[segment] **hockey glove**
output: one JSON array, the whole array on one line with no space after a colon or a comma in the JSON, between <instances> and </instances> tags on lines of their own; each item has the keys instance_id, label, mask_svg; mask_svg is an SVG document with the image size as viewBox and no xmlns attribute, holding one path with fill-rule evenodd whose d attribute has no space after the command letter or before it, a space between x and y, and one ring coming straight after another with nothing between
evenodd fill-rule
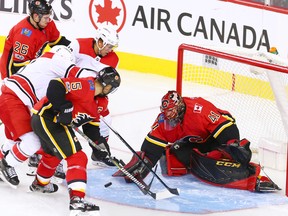
<instances>
[{"instance_id":1,"label":"hockey glove","mask_svg":"<svg viewBox=\"0 0 288 216\"><path fill-rule=\"evenodd\" d=\"M81 113L81 114L78 113L76 117L73 120L73 124L77 127L79 127L93 120L95 119L90 116L86 114Z\"/></svg>"},{"instance_id":2,"label":"hockey glove","mask_svg":"<svg viewBox=\"0 0 288 216\"><path fill-rule=\"evenodd\" d=\"M175 152L180 151L183 147L183 146L187 145L187 142L183 140L178 140L172 144L170 148L170 152L174 154Z\"/></svg>"},{"instance_id":3,"label":"hockey glove","mask_svg":"<svg viewBox=\"0 0 288 216\"><path fill-rule=\"evenodd\" d=\"M135 155L132 156L132 158L129 163L124 166L124 170L125 169L138 180L142 180L148 175L150 171L149 168L152 168L153 166L151 161L145 156L145 152L139 151L136 153L140 156L141 160ZM128 183L130 183L134 182L121 171L120 170L118 171L111 176L116 177L124 177L125 181ZM145 164L141 161L144 160ZM146 166L146 165L149 167L148 169Z\"/></svg>"},{"instance_id":4,"label":"hockey glove","mask_svg":"<svg viewBox=\"0 0 288 216\"><path fill-rule=\"evenodd\" d=\"M244 165L248 165L251 159L252 155L252 153L250 149L250 143L247 139L243 139L239 141L235 141L234 143L230 144L225 147L226 152L228 152L234 160Z\"/></svg>"},{"instance_id":5,"label":"hockey glove","mask_svg":"<svg viewBox=\"0 0 288 216\"><path fill-rule=\"evenodd\" d=\"M56 122L59 123L63 124L64 125L68 125L70 124L72 120L73 105L70 101L66 101L68 102L64 104L60 107L60 111L56 117Z\"/></svg>"}]
</instances>

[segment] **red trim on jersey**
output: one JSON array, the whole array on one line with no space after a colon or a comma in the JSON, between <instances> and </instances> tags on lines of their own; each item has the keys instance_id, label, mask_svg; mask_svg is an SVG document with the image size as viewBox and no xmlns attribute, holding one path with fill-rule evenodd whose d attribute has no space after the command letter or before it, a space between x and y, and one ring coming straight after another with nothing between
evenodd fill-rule
<instances>
[{"instance_id":1,"label":"red trim on jersey","mask_svg":"<svg viewBox=\"0 0 288 216\"><path fill-rule=\"evenodd\" d=\"M49 52L45 52L47 53L44 53L41 57L49 58L52 59L52 57L53 57L55 53Z\"/></svg>"},{"instance_id":2,"label":"red trim on jersey","mask_svg":"<svg viewBox=\"0 0 288 216\"><path fill-rule=\"evenodd\" d=\"M16 74L7 80L14 83L15 83L22 92L29 98L31 102L34 102L31 104L35 104L38 100L35 94L35 91L33 86L30 82L26 77L20 75L20 74Z\"/></svg>"},{"instance_id":3,"label":"red trim on jersey","mask_svg":"<svg viewBox=\"0 0 288 216\"><path fill-rule=\"evenodd\" d=\"M18 143L14 145L13 146L11 150L11 152L14 157L17 161L23 162L27 160L29 156L30 155L27 155L23 152L21 150L19 146L19 143Z\"/></svg>"},{"instance_id":4,"label":"red trim on jersey","mask_svg":"<svg viewBox=\"0 0 288 216\"><path fill-rule=\"evenodd\" d=\"M96 58L96 54L93 47L94 39L92 38L78 38L77 40L79 44L79 53L81 54L85 54L90 56L94 58Z\"/></svg>"},{"instance_id":5,"label":"red trim on jersey","mask_svg":"<svg viewBox=\"0 0 288 216\"><path fill-rule=\"evenodd\" d=\"M79 77L79 76L81 73L82 70L84 70L76 66L74 66L69 68L68 68L67 72L65 76L65 78L68 77Z\"/></svg>"}]
</instances>

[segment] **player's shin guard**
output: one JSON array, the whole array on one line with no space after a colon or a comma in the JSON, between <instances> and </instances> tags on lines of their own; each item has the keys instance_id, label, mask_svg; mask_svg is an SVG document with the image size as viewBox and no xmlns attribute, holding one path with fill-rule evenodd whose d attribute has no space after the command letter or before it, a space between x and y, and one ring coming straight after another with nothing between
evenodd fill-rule
<instances>
[{"instance_id":1,"label":"player's shin guard","mask_svg":"<svg viewBox=\"0 0 288 216\"><path fill-rule=\"evenodd\" d=\"M82 151L80 151L66 158L67 164L67 169L66 178L67 184L69 189L70 197L71 198L75 196L77 197L84 198L85 196L86 185L87 179L87 175L86 168L88 160L86 154Z\"/></svg>"},{"instance_id":2,"label":"player's shin guard","mask_svg":"<svg viewBox=\"0 0 288 216\"><path fill-rule=\"evenodd\" d=\"M56 168L57 167L61 160L56 157L46 153L45 152L42 156L37 169L37 177L43 184L48 183L49 183L51 179L55 172Z\"/></svg>"},{"instance_id":3,"label":"player's shin guard","mask_svg":"<svg viewBox=\"0 0 288 216\"><path fill-rule=\"evenodd\" d=\"M139 179L143 180L150 172L150 171L146 166L150 166L148 167L152 168L152 163L149 158L148 159L145 155L145 152L141 151L137 151L139 152L135 152L140 156L141 160L135 155L133 155L131 159L124 167L127 171L137 179ZM119 170L112 175L114 177L124 177L125 181L128 183L132 183L133 181L120 170ZM145 166L143 163L143 162L147 165Z\"/></svg>"}]
</instances>

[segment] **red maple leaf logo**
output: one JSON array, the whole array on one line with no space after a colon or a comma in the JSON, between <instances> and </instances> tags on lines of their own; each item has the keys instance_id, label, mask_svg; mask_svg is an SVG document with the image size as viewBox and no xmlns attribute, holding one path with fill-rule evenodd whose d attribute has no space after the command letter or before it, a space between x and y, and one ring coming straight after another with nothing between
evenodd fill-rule
<instances>
[{"instance_id":1,"label":"red maple leaf logo","mask_svg":"<svg viewBox=\"0 0 288 216\"><path fill-rule=\"evenodd\" d=\"M116 7L112 9L112 1L110 0L104 0L104 7L103 7L100 5L95 5L96 11L99 15L98 20L99 23L108 22L109 22L114 25L117 25L117 19L115 19L119 16L121 9L120 9Z\"/></svg>"}]
</instances>

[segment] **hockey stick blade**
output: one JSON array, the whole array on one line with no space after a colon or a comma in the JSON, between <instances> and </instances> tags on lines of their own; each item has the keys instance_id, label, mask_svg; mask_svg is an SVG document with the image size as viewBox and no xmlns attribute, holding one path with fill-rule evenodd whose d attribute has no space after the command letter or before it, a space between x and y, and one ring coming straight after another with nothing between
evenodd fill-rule
<instances>
[{"instance_id":1,"label":"hockey stick blade","mask_svg":"<svg viewBox=\"0 0 288 216\"><path fill-rule=\"evenodd\" d=\"M156 198L157 200L164 199L172 197L179 195L180 191L180 189L175 189L176 190L178 191L173 191L173 193L170 192L170 190L168 194L167 190L161 192L157 192L156 194ZM154 174L148 186L150 189L152 184L152 183L155 177L155 176ZM154 171L156 173L158 166L158 164L156 164ZM173 190L174 190L174 189L170 189Z\"/></svg>"},{"instance_id":2,"label":"hockey stick blade","mask_svg":"<svg viewBox=\"0 0 288 216\"><path fill-rule=\"evenodd\" d=\"M140 178L136 179L143 184L146 188L147 189L143 189L141 188L137 185L144 194L151 193L153 193L148 195L152 196L155 200L160 200L170 198L176 196L175 194L169 193L171 192L166 190L159 192L155 193L151 192L150 188L152 184L154 177L155 176L153 176L151 181L150 181L149 185L146 184L143 179L138 179Z\"/></svg>"},{"instance_id":3,"label":"hockey stick blade","mask_svg":"<svg viewBox=\"0 0 288 216\"><path fill-rule=\"evenodd\" d=\"M179 196L178 195L180 192L179 188L177 191L178 194L171 193L166 190L161 192L157 192L156 195L156 200L160 200L170 198L175 196Z\"/></svg>"},{"instance_id":4,"label":"hockey stick blade","mask_svg":"<svg viewBox=\"0 0 288 216\"><path fill-rule=\"evenodd\" d=\"M152 198L156 199L156 193L152 192L149 187L143 180L139 180L137 179L130 173L115 161L112 158L112 161L121 172L122 172L129 178L133 181L142 192L145 196L146 194L150 195Z\"/></svg>"},{"instance_id":5,"label":"hockey stick blade","mask_svg":"<svg viewBox=\"0 0 288 216\"><path fill-rule=\"evenodd\" d=\"M130 173L122 166L122 162L118 163L113 157L109 156L109 158L120 171L122 172L134 182L143 193L144 194L146 195L147 194L151 196L152 198L156 199L156 193L152 192L149 187L145 184L144 184L139 181ZM93 141L82 131L74 125L72 124L71 123L71 127L80 135L86 140L93 146L97 149L100 150L102 149Z\"/></svg>"},{"instance_id":6,"label":"hockey stick blade","mask_svg":"<svg viewBox=\"0 0 288 216\"><path fill-rule=\"evenodd\" d=\"M155 173L151 167L149 167L137 153L127 142L119 133L108 124L102 116L100 116L100 118L107 126L128 148L141 162L142 160L142 162L149 171L157 178L166 189L170 191L170 193L175 194L173 195L178 195L180 194L178 189L176 188L171 188Z\"/></svg>"}]
</instances>

